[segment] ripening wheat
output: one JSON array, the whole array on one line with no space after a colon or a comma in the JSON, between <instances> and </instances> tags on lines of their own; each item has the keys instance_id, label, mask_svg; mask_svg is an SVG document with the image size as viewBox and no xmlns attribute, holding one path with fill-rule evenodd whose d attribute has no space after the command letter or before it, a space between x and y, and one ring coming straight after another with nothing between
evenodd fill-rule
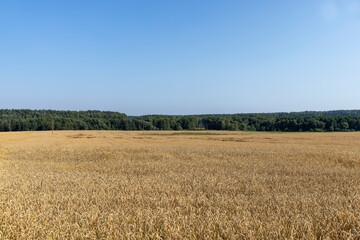
<instances>
[{"instance_id":1,"label":"ripening wheat","mask_svg":"<svg viewBox=\"0 0 360 240\"><path fill-rule=\"evenodd\" d=\"M272 133L216 132L150 132L64 131L60 132L38 132L0 133L0 239L293 239L360 239L360 133Z\"/></svg>"}]
</instances>

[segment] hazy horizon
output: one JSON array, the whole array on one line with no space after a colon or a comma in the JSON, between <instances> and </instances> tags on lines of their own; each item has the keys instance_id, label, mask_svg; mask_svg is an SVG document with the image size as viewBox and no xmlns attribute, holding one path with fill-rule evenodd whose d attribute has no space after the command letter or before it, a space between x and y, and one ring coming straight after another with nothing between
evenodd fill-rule
<instances>
[{"instance_id":1,"label":"hazy horizon","mask_svg":"<svg viewBox=\"0 0 360 240\"><path fill-rule=\"evenodd\" d=\"M172 114L152 113L136 115L128 114L125 112L108 110L90 109L79 110L61 109L5 109L7 110L22 110L43 111L79 111L77 112L86 111L105 111L116 112L125 114L130 117L135 116L133 117L149 115L180 116L188 116L195 115L193 116L200 115L222 115L222 114L226 115L247 114L264 114L285 113L293 113L312 112L322 112L343 111L360 111L360 109L342 109L322 110L313 110L293 111L289 111L269 112L245 112L215 113L204 113L184 114ZM0 109L0 110L4 110L4 109Z\"/></svg>"},{"instance_id":2,"label":"hazy horizon","mask_svg":"<svg viewBox=\"0 0 360 240\"><path fill-rule=\"evenodd\" d=\"M58 2L38 1L1 1L0 9L0 109L22 109L85 110L92 109L121 112L131 116L151 114L178 115L323 111L345 109L360 109L360 69L357 65L360 61L360 0L337 1L333 0L277 1L161 1L152 2L146 1L129 2L121 1L65 1Z\"/></svg>"}]
</instances>

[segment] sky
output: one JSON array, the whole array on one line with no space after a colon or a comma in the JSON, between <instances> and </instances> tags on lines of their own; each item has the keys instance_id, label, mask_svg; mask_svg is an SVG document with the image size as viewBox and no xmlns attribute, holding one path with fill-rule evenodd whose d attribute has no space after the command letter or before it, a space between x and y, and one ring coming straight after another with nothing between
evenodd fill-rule
<instances>
[{"instance_id":1,"label":"sky","mask_svg":"<svg viewBox=\"0 0 360 240\"><path fill-rule=\"evenodd\" d=\"M2 0L0 4L0 109L104 110L121 112L130 115L159 114L181 114L279 112L317 110L360 109L360 0L251 0L245 1L215 0L136 0L132 1L110 0L103 1L83 0L40 1Z\"/></svg>"}]
</instances>

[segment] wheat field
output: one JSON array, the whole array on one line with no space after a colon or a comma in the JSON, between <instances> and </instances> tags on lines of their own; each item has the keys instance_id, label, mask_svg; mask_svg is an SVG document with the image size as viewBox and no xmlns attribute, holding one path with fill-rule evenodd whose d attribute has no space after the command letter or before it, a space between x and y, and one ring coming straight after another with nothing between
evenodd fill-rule
<instances>
[{"instance_id":1,"label":"wheat field","mask_svg":"<svg viewBox=\"0 0 360 240\"><path fill-rule=\"evenodd\" d=\"M243 132L167 132L70 131L24 132L0 133L0 239L360 239L360 133L265 133Z\"/></svg>"}]
</instances>

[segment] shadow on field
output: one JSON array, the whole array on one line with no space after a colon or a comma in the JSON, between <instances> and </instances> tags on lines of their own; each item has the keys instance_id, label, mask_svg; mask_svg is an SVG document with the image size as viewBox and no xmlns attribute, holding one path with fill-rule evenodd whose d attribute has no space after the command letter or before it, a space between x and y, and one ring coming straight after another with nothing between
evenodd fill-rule
<instances>
[{"instance_id":1,"label":"shadow on field","mask_svg":"<svg viewBox=\"0 0 360 240\"><path fill-rule=\"evenodd\" d=\"M90 138L88 139L92 138L96 138L95 136L91 135L82 134L79 134L75 135L69 135L66 137L76 139Z\"/></svg>"}]
</instances>

